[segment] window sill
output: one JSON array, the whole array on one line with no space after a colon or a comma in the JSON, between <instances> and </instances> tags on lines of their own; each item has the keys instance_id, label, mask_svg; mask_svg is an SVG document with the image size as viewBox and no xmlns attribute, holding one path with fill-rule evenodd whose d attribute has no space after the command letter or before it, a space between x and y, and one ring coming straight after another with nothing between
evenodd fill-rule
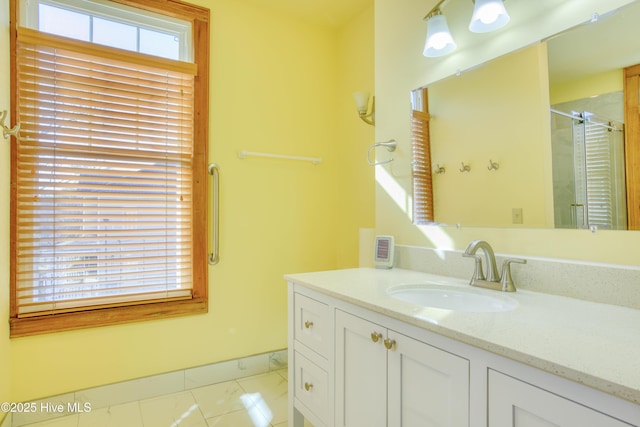
<instances>
[{"instance_id":1,"label":"window sill","mask_svg":"<svg viewBox=\"0 0 640 427\"><path fill-rule=\"evenodd\" d=\"M199 314L208 313L208 306L206 297L187 300L165 302L119 307L107 308L78 312L23 318L10 318L10 337L13 338L43 334L119 324Z\"/></svg>"}]
</instances>

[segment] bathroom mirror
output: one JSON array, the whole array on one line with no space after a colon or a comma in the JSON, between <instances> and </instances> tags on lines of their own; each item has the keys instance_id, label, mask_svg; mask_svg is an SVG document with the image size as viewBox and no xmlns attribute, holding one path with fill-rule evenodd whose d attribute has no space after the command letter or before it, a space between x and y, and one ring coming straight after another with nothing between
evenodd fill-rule
<instances>
[{"instance_id":1,"label":"bathroom mirror","mask_svg":"<svg viewBox=\"0 0 640 427\"><path fill-rule=\"evenodd\" d=\"M434 170L443 167L445 172L433 175L435 222L470 226L561 228L584 228L595 225L602 229L626 229L626 200L624 183L623 134L624 109L623 100L623 68L640 62L640 38L630 36L640 19L640 0L628 6L558 35L536 45L505 55L475 69L430 85L427 89L430 115L431 155ZM593 172L585 164L585 143L596 134L607 139L609 170ZM606 182L610 188L604 193L587 196L587 179L591 173L593 182ZM597 200L610 197L612 201L603 207Z\"/></svg>"}]
</instances>

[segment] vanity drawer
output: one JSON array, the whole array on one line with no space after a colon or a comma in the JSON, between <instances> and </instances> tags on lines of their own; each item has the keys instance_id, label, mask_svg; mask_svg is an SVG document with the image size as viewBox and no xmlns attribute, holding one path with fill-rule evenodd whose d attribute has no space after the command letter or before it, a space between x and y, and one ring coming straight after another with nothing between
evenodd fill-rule
<instances>
[{"instance_id":1,"label":"vanity drawer","mask_svg":"<svg viewBox=\"0 0 640 427\"><path fill-rule=\"evenodd\" d=\"M296 293L294 296L294 307L295 312L294 319L295 323L294 328L294 335L296 340L304 344L316 352L327 360L330 347L330 341L332 336L329 312L329 307L325 304Z\"/></svg>"},{"instance_id":2,"label":"vanity drawer","mask_svg":"<svg viewBox=\"0 0 640 427\"><path fill-rule=\"evenodd\" d=\"M294 357L295 375L295 384L294 389L295 397L318 417L323 423L328 424L328 420L326 418L329 413L329 390L328 373L316 365L308 359L296 351Z\"/></svg>"}]
</instances>

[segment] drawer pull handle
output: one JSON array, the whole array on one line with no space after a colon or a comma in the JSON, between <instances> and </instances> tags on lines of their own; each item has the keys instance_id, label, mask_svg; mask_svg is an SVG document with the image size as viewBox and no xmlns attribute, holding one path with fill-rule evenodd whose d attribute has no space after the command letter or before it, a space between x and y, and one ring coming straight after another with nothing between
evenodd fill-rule
<instances>
[{"instance_id":1,"label":"drawer pull handle","mask_svg":"<svg viewBox=\"0 0 640 427\"><path fill-rule=\"evenodd\" d=\"M314 324L313 323L313 322L308 320L304 322L304 325L306 329L308 329L312 328Z\"/></svg>"},{"instance_id":2,"label":"drawer pull handle","mask_svg":"<svg viewBox=\"0 0 640 427\"><path fill-rule=\"evenodd\" d=\"M393 340L388 338L384 340L384 344L387 349L390 350L393 348L396 343L395 340Z\"/></svg>"},{"instance_id":3,"label":"drawer pull handle","mask_svg":"<svg viewBox=\"0 0 640 427\"><path fill-rule=\"evenodd\" d=\"M310 391L313 387L313 385L314 384L310 383L305 382L304 385L304 387L306 391Z\"/></svg>"},{"instance_id":4,"label":"drawer pull handle","mask_svg":"<svg viewBox=\"0 0 640 427\"><path fill-rule=\"evenodd\" d=\"M371 334L371 338L374 343L376 343L382 338L382 334L381 333L373 332Z\"/></svg>"}]
</instances>

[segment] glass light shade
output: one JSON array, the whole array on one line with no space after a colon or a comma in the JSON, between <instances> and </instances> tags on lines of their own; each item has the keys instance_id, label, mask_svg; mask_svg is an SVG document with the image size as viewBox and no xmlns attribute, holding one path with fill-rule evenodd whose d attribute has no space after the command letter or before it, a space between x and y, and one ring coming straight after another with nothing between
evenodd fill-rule
<instances>
[{"instance_id":1,"label":"glass light shade","mask_svg":"<svg viewBox=\"0 0 640 427\"><path fill-rule=\"evenodd\" d=\"M469 30L475 33L484 33L496 30L504 26L510 21L510 17L505 8L502 0L475 0L475 6L471 21L469 26Z\"/></svg>"},{"instance_id":2,"label":"glass light shade","mask_svg":"<svg viewBox=\"0 0 640 427\"><path fill-rule=\"evenodd\" d=\"M369 99L370 95L369 92L358 91L360 92L355 92L354 91L353 96L355 100L358 111L361 114L366 114L368 110L369 106Z\"/></svg>"},{"instance_id":3,"label":"glass light shade","mask_svg":"<svg viewBox=\"0 0 640 427\"><path fill-rule=\"evenodd\" d=\"M428 25L427 36L423 55L427 57L437 57L445 55L455 50L456 46L450 32L444 15L434 15L428 21Z\"/></svg>"}]
</instances>

